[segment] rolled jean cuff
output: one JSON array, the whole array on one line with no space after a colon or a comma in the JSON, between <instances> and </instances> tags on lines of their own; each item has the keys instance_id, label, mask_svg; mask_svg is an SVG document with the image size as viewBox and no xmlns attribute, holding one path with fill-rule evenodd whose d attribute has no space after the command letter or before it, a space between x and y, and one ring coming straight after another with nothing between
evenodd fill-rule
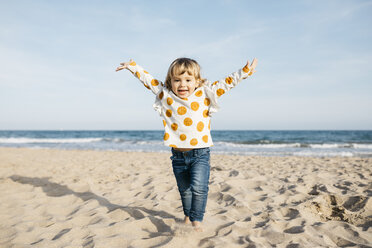
<instances>
[{"instance_id":1,"label":"rolled jean cuff","mask_svg":"<svg viewBox=\"0 0 372 248\"><path fill-rule=\"evenodd\" d=\"M203 217L201 218L194 218L190 216L189 217L190 221L192 222L196 221L201 222L203 221Z\"/></svg>"}]
</instances>

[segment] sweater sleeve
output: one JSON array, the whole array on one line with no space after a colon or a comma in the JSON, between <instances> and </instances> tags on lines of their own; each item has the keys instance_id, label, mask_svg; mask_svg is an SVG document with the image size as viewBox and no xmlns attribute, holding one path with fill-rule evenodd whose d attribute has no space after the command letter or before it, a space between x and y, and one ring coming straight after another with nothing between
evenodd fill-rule
<instances>
[{"instance_id":1,"label":"sweater sleeve","mask_svg":"<svg viewBox=\"0 0 372 248\"><path fill-rule=\"evenodd\" d=\"M208 82L206 86L211 90L216 97L220 97L228 91L233 88L241 82L242 80L247 78L247 77L252 75L252 73L249 69L248 67L244 67L236 72L232 73L228 76L220 80L216 81L212 83Z\"/></svg>"},{"instance_id":2,"label":"sweater sleeve","mask_svg":"<svg viewBox=\"0 0 372 248\"><path fill-rule=\"evenodd\" d=\"M133 61L129 64L128 68L143 84L146 88L150 90L156 95L161 91L163 87L163 83L154 78L145 70L140 66L136 64L137 63Z\"/></svg>"}]
</instances>

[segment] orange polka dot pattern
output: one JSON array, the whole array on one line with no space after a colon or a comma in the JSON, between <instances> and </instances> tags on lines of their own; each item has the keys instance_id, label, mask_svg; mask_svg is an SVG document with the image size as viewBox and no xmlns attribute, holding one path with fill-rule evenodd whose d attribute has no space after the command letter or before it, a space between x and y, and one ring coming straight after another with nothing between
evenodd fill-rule
<instances>
[{"instance_id":1,"label":"orange polka dot pattern","mask_svg":"<svg viewBox=\"0 0 372 248\"><path fill-rule=\"evenodd\" d=\"M178 128L178 124L177 123L173 123L171 126L171 127L175 132Z\"/></svg>"},{"instance_id":2,"label":"orange polka dot pattern","mask_svg":"<svg viewBox=\"0 0 372 248\"><path fill-rule=\"evenodd\" d=\"M198 144L198 140L195 138L193 138L192 140L191 138L190 145L195 146Z\"/></svg>"},{"instance_id":3,"label":"orange polka dot pattern","mask_svg":"<svg viewBox=\"0 0 372 248\"><path fill-rule=\"evenodd\" d=\"M197 125L197 129L199 132L203 131L204 127L204 123L200 121L200 123L199 121Z\"/></svg>"},{"instance_id":4,"label":"orange polka dot pattern","mask_svg":"<svg viewBox=\"0 0 372 248\"><path fill-rule=\"evenodd\" d=\"M199 108L199 104L196 102L192 102L191 105L191 109L195 111L197 111Z\"/></svg>"},{"instance_id":5,"label":"orange polka dot pattern","mask_svg":"<svg viewBox=\"0 0 372 248\"><path fill-rule=\"evenodd\" d=\"M210 114L218 111L217 99L239 83L243 79L254 73L246 66L237 72L231 74L221 80L212 82L207 81L186 98L180 98L166 88L164 84L154 78L146 71L133 61L129 64L128 68L141 82L157 96L154 106L155 110L159 112L163 118L162 122L165 130L163 139L165 145L171 147L194 148L208 147L214 145L210 135L211 125Z\"/></svg>"},{"instance_id":6,"label":"orange polka dot pattern","mask_svg":"<svg viewBox=\"0 0 372 248\"><path fill-rule=\"evenodd\" d=\"M184 125L187 126L191 126L193 123L192 119L188 117L184 119Z\"/></svg>"},{"instance_id":7,"label":"orange polka dot pattern","mask_svg":"<svg viewBox=\"0 0 372 248\"><path fill-rule=\"evenodd\" d=\"M225 81L227 84L231 84L233 80L231 77L227 77L225 80Z\"/></svg>"},{"instance_id":8,"label":"orange polka dot pattern","mask_svg":"<svg viewBox=\"0 0 372 248\"><path fill-rule=\"evenodd\" d=\"M163 86L164 85L157 80L152 77L148 72L138 65L137 65L135 61L131 61L128 66L128 68L143 84L146 88L150 90L155 94L157 95L161 90L161 89Z\"/></svg>"},{"instance_id":9,"label":"orange polka dot pattern","mask_svg":"<svg viewBox=\"0 0 372 248\"><path fill-rule=\"evenodd\" d=\"M186 114L187 110L184 106L182 106L177 109L177 113L180 115L182 115Z\"/></svg>"},{"instance_id":10,"label":"orange polka dot pattern","mask_svg":"<svg viewBox=\"0 0 372 248\"><path fill-rule=\"evenodd\" d=\"M195 96L200 97L202 96L202 92L203 91L199 90L195 93Z\"/></svg>"},{"instance_id":11,"label":"orange polka dot pattern","mask_svg":"<svg viewBox=\"0 0 372 248\"><path fill-rule=\"evenodd\" d=\"M222 96L225 92L225 90L221 88L219 88L216 92L216 93L218 97Z\"/></svg>"}]
</instances>

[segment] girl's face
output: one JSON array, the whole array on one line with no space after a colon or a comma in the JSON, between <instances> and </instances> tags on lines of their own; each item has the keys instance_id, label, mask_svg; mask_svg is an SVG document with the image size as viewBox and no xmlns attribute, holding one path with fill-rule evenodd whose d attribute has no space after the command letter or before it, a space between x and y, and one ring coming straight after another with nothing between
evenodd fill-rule
<instances>
[{"instance_id":1,"label":"girl's face","mask_svg":"<svg viewBox=\"0 0 372 248\"><path fill-rule=\"evenodd\" d=\"M172 77L171 80L172 91L179 97L182 98L186 98L190 96L195 90L198 86L199 88L199 83L198 83L193 75L189 75L186 71L182 74L177 76Z\"/></svg>"}]
</instances>

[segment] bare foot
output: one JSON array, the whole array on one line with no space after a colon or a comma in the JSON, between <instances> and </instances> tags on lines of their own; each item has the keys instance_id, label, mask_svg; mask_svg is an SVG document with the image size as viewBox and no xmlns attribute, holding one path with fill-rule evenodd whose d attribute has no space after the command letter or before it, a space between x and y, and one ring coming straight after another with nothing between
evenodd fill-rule
<instances>
[{"instance_id":1,"label":"bare foot","mask_svg":"<svg viewBox=\"0 0 372 248\"><path fill-rule=\"evenodd\" d=\"M199 232L203 232L202 225L201 227L201 222L197 221L193 221L192 223L192 227L193 226L195 231Z\"/></svg>"},{"instance_id":2,"label":"bare foot","mask_svg":"<svg viewBox=\"0 0 372 248\"><path fill-rule=\"evenodd\" d=\"M188 216L185 216L184 220L184 224L190 224L191 222Z\"/></svg>"}]
</instances>

